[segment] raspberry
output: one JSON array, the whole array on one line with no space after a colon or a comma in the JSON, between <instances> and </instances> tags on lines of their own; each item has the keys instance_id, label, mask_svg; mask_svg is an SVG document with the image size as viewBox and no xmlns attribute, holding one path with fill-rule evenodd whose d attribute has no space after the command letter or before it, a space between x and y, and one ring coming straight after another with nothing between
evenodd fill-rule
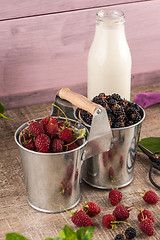
<instances>
[{"instance_id":1,"label":"raspberry","mask_svg":"<svg viewBox=\"0 0 160 240\"><path fill-rule=\"evenodd\" d=\"M52 118L51 116L48 116L44 118L39 122L42 123L43 127L45 127L49 122Z\"/></svg>"},{"instance_id":2,"label":"raspberry","mask_svg":"<svg viewBox=\"0 0 160 240\"><path fill-rule=\"evenodd\" d=\"M110 214L107 214L103 216L102 219L102 223L105 227L110 228L112 228L112 222L115 222L116 221L116 217L114 215Z\"/></svg>"},{"instance_id":3,"label":"raspberry","mask_svg":"<svg viewBox=\"0 0 160 240\"><path fill-rule=\"evenodd\" d=\"M99 205L94 202L87 202L83 207L84 211L88 214L86 215L93 216L94 216L100 213L101 211L101 209Z\"/></svg>"},{"instance_id":4,"label":"raspberry","mask_svg":"<svg viewBox=\"0 0 160 240\"><path fill-rule=\"evenodd\" d=\"M124 232L126 239L133 239L136 235L136 231L133 227L129 227L125 230L125 234Z\"/></svg>"},{"instance_id":5,"label":"raspberry","mask_svg":"<svg viewBox=\"0 0 160 240\"><path fill-rule=\"evenodd\" d=\"M140 213L138 215L138 220L141 221L147 217L148 218L152 221L154 222L154 218L151 212L147 210L140 210Z\"/></svg>"},{"instance_id":6,"label":"raspberry","mask_svg":"<svg viewBox=\"0 0 160 240\"><path fill-rule=\"evenodd\" d=\"M72 217L71 220L75 225L82 227L81 226L85 227L87 226L91 226L93 225L93 221L92 220L86 213L86 212L81 209L82 210L77 210L75 213L74 212Z\"/></svg>"},{"instance_id":7,"label":"raspberry","mask_svg":"<svg viewBox=\"0 0 160 240\"><path fill-rule=\"evenodd\" d=\"M114 209L113 214L116 218L117 221L122 221L127 219L128 217L129 219L129 212L127 208L122 204L120 204Z\"/></svg>"},{"instance_id":8,"label":"raspberry","mask_svg":"<svg viewBox=\"0 0 160 240\"><path fill-rule=\"evenodd\" d=\"M67 143L71 143L73 140L73 136L71 131L69 130L71 129L66 128L65 129L64 128L60 134L59 132L59 138Z\"/></svg>"},{"instance_id":9,"label":"raspberry","mask_svg":"<svg viewBox=\"0 0 160 240\"><path fill-rule=\"evenodd\" d=\"M35 151L36 147L35 146L35 142L31 139L24 141L22 144L24 147L30 150Z\"/></svg>"},{"instance_id":10,"label":"raspberry","mask_svg":"<svg viewBox=\"0 0 160 240\"><path fill-rule=\"evenodd\" d=\"M57 121L53 118L52 118L45 127L46 134L50 136L55 137L57 135L58 131L58 125Z\"/></svg>"},{"instance_id":11,"label":"raspberry","mask_svg":"<svg viewBox=\"0 0 160 240\"><path fill-rule=\"evenodd\" d=\"M36 149L38 152L42 152L45 153L49 152L50 144L50 138L45 134L41 134L37 136L35 143Z\"/></svg>"},{"instance_id":12,"label":"raspberry","mask_svg":"<svg viewBox=\"0 0 160 240\"><path fill-rule=\"evenodd\" d=\"M77 143L73 142L73 143L68 145L68 151L78 148L79 146Z\"/></svg>"},{"instance_id":13,"label":"raspberry","mask_svg":"<svg viewBox=\"0 0 160 240\"><path fill-rule=\"evenodd\" d=\"M159 198L155 192L151 190L149 191L147 191L144 195L143 197L144 201L150 204L154 204L158 203L159 199Z\"/></svg>"},{"instance_id":14,"label":"raspberry","mask_svg":"<svg viewBox=\"0 0 160 240\"><path fill-rule=\"evenodd\" d=\"M36 122L32 122L29 126L28 129L33 136L37 137L39 135L44 133L45 132L43 127L42 123L38 122L34 121Z\"/></svg>"},{"instance_id":15,"label":"raspberry","mask_svg":"<svg viewBox=\"0 0 160 240\"><path fill-rule=\"evenodd\" d=\"M110 202L113 206L117 205L121 200L122 198L122 194L119 190L115 189L111 189L113 190L110 190L109 194L109 198Z\"/></svg>"},{"instance_id":16,"label":"raspberry","mask_svg":"<svg viewBox=\"0 0 160 240\"><path fill-rule=\"evenodd\" d=\"M63 147L62 142L60 139L54 138L51 143L51 149L54 153L61 152L63 151Z\"/></svg>"},{"instance_id":17,"label":"raspberry","mask_svg":"<svg viewBox=\"0 0 160 240\"><path fill-rule=\"evenodd\" d=\"M139 225L141 230L146 234L149 236L152 236L154 233L154 226L153 221L149 220L151 219L145 218L147 219L142 220Z\"/></svg>"},{"instance_id":18,"label":"raspberry","mask_svg":"<svg viewBox=\"0 0 160 240\"><path fill-rule=\"evenodd\" d=\"M123 234L120 234L116 235L117 236L113 239L116 240L124 240L124 235Z\"/></svg>"}]
</instances>

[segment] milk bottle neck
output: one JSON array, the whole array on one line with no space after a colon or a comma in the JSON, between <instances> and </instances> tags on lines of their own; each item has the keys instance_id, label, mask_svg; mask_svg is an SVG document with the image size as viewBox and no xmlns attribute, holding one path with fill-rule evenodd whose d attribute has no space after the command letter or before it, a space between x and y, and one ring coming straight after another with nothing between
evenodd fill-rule
<instances>
[{"instance_id":1,"label":"milk bottle neck","mask_svg":"<svg viewBox=\"0 0 160 240\"><path fill-rule=\"evenodd\" d=\"M124 25L125 19L124 13L121 11L117 10L113 10L107 11L102 10L100 11L96 14L96 24L100 26L102 26L108 28L119 28Z\"/></svg>"},{"instance_id":2,"label":"milk bottle neck","mask_svg":"<svg viewBox=\"0 0 160 240\"><path fill-rule=\"evenodd\" d=\"M107 12L102 10L98 12L96 16L96 27L95 38L100 38L102 39L98 41L104 41L107 39L111 39L111 41L115 41L126 40L125 31L124 25L125 19L123 12L116 10L109 11Z\"/></svg>"}]
</instances>

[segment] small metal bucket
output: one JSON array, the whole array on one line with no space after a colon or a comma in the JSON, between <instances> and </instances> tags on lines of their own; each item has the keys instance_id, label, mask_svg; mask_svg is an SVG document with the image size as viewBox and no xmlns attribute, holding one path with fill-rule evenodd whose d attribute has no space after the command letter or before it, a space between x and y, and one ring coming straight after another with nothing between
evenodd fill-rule
<instances>
[{"instance_id":1,"label":"small metal bucket","mask_svg":"<svg viewBox=\"0 0 160 240\"><path fill-rule=\"evenodd\" d=\"M131 183L134 177L134 166L140 134L141 128L142 123L145 117L145 113L143 109L139 106L141 111L140 113L142 118L139 122L135 124L128 127L118 128L112 128L113 139L112 141L110 150L89 158L83 162L82 171L82 177L85 182L94 187L102 189L111 189L115 187L121 188L126 186ZM81 122L78 117L78 109L76 109L74 114L76 119ZM90 125L85 124L85 125L90 131Z\"/></svg>"},{"instance_id":2,"label":"small metal bucket","mask_svg":"<svg viewBox=\"0 0 160 240\"><path fill-rule=\"evenodd\" d=\"M27 191L28 199L29 204L35 209L44 212L52 213L56 213L64 211L64 208L68 210L76 206L80 200L80 182L81 168L82 162L81 160L83 153L84 148L87 142L86 138L80 139L80 146L73 150L64 152L56 153L41 153L29 150L23 147L20 140L20 132L29 125L26 123L19 127L15 133L14 137L19 149L22 165L24 175L24 179ZM76 125L77 129L85 128L79 121ZM70 119L71 126L75 126L75 121ZM65 118L59 118L63 120ZM88 132L87 128L85 132ZM35 120L40 120L40 118Z\"/></svg>"}]
</instances>

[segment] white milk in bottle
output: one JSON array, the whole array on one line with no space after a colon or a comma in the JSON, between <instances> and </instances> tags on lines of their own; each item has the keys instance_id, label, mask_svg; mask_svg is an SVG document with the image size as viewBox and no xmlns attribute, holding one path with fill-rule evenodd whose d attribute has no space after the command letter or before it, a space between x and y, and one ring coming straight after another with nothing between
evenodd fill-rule
<instances>
[{"instance_id":1,"label":"white milk in bottle","mask_svg":"<svg viewBox=\"0 0 160 240\"><path fill-rule=\"evenodd\" d=\"M125 18L123 12L115 10L108 11L108 12L102 10L97 13L96 18L96 29L94 38L91 46L89 51L88 60L88 97L90 100L95 96L102 92L108 95L114 93L118 93L123 98L130 100L131 76L131 56L129 48L127 42L125 34L124 24Z\"/></svg>"}]
</instances>

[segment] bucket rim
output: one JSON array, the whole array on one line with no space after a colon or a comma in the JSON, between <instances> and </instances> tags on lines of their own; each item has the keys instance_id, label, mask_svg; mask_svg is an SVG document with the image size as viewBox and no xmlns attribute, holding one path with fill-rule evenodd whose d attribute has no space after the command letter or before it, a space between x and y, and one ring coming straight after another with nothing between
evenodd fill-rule
<instances>
[{"instance_id":1,"label":"bucket rim","mask_svg":"<svg viewBox=\"0 0 160 240\"><path fill-rule=\"evenodd\" d=\"M66 151L55 153L45 153L33 151L26 148L19 142L19 135L22 130L27 126L30 121L32 122L33 121L37 121L42 119L45 117L39 117L41 118L37 118L33 120L28 121L24 123L20 126L18 128L15 132L14 135L14 139L17 145L24 150L33 154L36 154L46 156L46 155L48 156L52 156L65 154L70 153L77 151L81 149L86 145L88 141L87 141L88 129L83 124L78 121L78 124L80 124L84 129L85 127L86 132L86 136L84 136L85 140L83 144L82 144L78 147L77 148L72 150ZM71 123L72 122L77 122L77 120L72 120L74 119L67 118ZM61 117L59 119L63 120L67 119L63 117ZM57 117L55 116L51 116L55 118Z\"/></svg>"}]
</instances>

